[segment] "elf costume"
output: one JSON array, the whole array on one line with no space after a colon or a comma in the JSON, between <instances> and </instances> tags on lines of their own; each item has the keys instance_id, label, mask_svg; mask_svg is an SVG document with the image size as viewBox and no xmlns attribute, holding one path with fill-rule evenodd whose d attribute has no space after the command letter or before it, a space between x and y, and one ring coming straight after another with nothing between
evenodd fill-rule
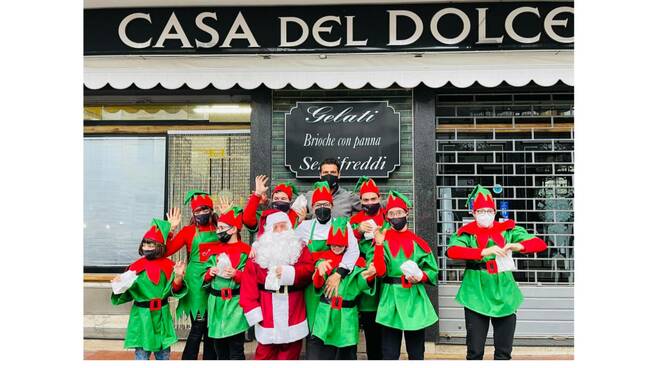
<instances>
[{"instance_id":1,"label":"elf costume","mask_svg":"<svg viewBox=\"0 0 660 368\"><path fill-rule=\"evenodd\" d=\"M191 317L192 325L184 350L183 359L196 359L202 337L204 341L204 360L215 360L216 358L212 342L208 339L206 315L209 292L203 286L203 276L206 270L204 264L207 260L212 248L219 245L219 240L216 233L216 226L210 220L206 225L200 225L196 223L185 226L172 240L166 256L174 254L185 245L187 249L187 265L185 277L189 292L179 302L176 312L177 319L185 314ZM193 190L186 193L184 204L189 203L192 211L205 207L213 209L213 201L207 192Z\"/></svg>"},{"instance_id":2,"label":"elf costume","mask_svg":"<svg viewBox=\"0 0 660 368\"><path fill-rule=\"evenodd\" d=\"M357 345L359 337L357 299L362 293L373 294L375 289L362 277L361 272L367 267L364 258L358 258L353 271L340 281L338 295L328 299L324 295L320 295L320 303L317 308L312 331L314 341L310 343L312 349L308 353L310 359L357 359ZM328 276L336 271L343 254L335 254L331 249L317 254L317 264L326 260L331 262L331 266L325 274L319 274L318 268L313 275L313 285L318 291L322 288ZM328 236L327 244L343 246L348 246L348 231L347 226L348 218L342 217L333 220Z\"/></svg>"},{"instance_id":3,"label":"elf costume","mask_svg":"<svg viewBox=\"0 0 660 368\"><path fill-rule=\"evenodd\" d=\"M410 359L423 359L424 347L423 343L424 329L438 321L436 311L431 303L422 283L436 284L438 269L436 259L429 245L425 241L409 230L397 231L386 223L384 227L385 231L383 244L375 244L374 255L374 264L378 276L382 277L383 287L380 296L376 318L376 322L383 325L383 359L398 359L399 354L402 330L406 332L406 346ZM410 203L407 197L395 191L390 191L385 209L386 213L395 208L402 208L407 214ZM405 277L400 266L407 261L413 261L422 271L422 280L417 283L411 283Z\"/></svg>"},{"instance_id":4,"label":"elf costume","mask_svg":"<svg viewBox=\"0 0 660 368\"><path fill-rule=\"evenodd\" d=\"M111 297L111 304L117 305L133 301L126 333L124 348L133 348L140 349L150 352L160 352L168 348L177 341L172 316L170 312L168 300L170 296L180 298L188 292L185 281L180 284L173 283L175 276L173 272L174 262L167 258L163 257L152 260L142 257L130 265L128 269L136 272L137 278L127 291L117 295L113 293ZM166 242L170 229L170 225L167 221L153 219L151 228L145 233L143 240L149 240L166 246Z\"/></svg>"},{"instance_id":5,"label":"elf costume","mask_svg":"<svg viewBox=\"0 0 660 368\"><path fill-rule=\"evenodd\" d=\"M205 265L207 271L204 275L204 286L208 288L209 293L208 302L208 335L215 339L223 339L214 341L219 359L245 359L243 351L244 333L249 327L239 304L240 284L242 275L251 247L242 241L237 241L233 243L223 243L212 249L209 257ZM219 275L211 276L209 272L210 268L216 267L220 254L226 254L231 262L231 267L236 269L236 274L230 279L223 278ZM234 205L219 217L218 222L226 224L236 228L238 233L242 227L242 209ZM229 353L223 357L219 350L224 350Z\"/></svg>"},{"instance_id":6,"label":"elf costume","mask_svg":"<svg viewBox=\"0 0 660 368\"><path fill-rule=\"evenodd\" d=\"M447 254L449 258L467 261L462 283L456 297L457 301L465 307L467 331L468 359L482 359L489 319L496 325L503 328L495 327L495 333L502 336L495 344L495 359L510 359L515 323L515 313L522 302L523 298L511 271L498 272L494 254L482 257L481 253L485 248L497 246L502 247L510 243L518 243L525 248L519 253L527 254L544 251L547 247L544 241L528 233L524 228L517 226L513 220L507 220L503 222L493 222L491 227L480 227L476 220L463 226L449 239ZM466 208L472 203L473 213L481 209L497 209L491 192L478 184L468 197Z\"/></svg>"},{"instance_id":7,"label":"elf costume","mask_svg":"<svg viewBox=\"0 0 660 368\"><path fill-rule=\"evenodd\" d=\"M378 305L380 292L382 288L382 284L377 278L374 283L375 292L371 295L362 294L358 299L358 309L360 313L360 321L364 329L367 355L369 360L378 360L382 359L382 353L380 325L375 322L376 313ZM373 258L374 248L372 239L366 239L363 234L358 230L361 223L372 219L378 227L382 227L385 221L385 211L379 207L377 212L373 214L368 214L364 205L363 210L352 216L350 222L355 236L358 241L361 256L367 260L367 264L373 262ZM358 181L354 190L361 197L366 193L374 193L380 197L380 192L378 187L373 180L363 175Z\"/></svg>"},{"instance_id":8,"label":"elf costume","mask_svg":"<svg viewBox=\"0 0 660 368\"><path fill-rule=\"evenodd\" d=\"M263 234L265 221L268 215L279 210L272 208L264 210L257 210L262 197L253 192L246 203L243 215L243 222L250 233L257 233L257 238ZM292 183L287 181L287 182L279 184L273 189L272 194L273 195L278 192L283 192L288 196L290 203L293 203L294 197L298 195L297 187ZM297 227L299 220L298 214L294 210L290 209L286 212L293 228Z\"/></svg>"}]
</instances>

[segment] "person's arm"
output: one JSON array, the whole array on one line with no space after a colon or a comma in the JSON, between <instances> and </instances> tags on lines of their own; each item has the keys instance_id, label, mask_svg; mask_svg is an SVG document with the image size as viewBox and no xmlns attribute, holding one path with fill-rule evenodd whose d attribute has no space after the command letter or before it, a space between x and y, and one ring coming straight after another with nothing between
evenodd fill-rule
<instances>
[{"instance_id":1,"label":"person's arm","mask_svg":"<svg viewBox=\"0 0 660 368\"><path fill-rule=\"evenodd\" d=\"M467 234L463 234L459 236L457 234L453 234L449 241L449 246L446 252L446 256L451 259L458 260L468 260L477 261L483 258L481 254L483 249L479 248L471 248L468 244L468 240L471 235Z\"/></svg>"},{"instance_id":2,"label":"person's arm","mask_svg":"<svg viewBox=\"0 0 660 368\"><path fill-rule=\"evenodd\" d=\"M339 268L337 272L343 277L351 271L352 271L359 256L359 249L358 245L357 240L350 228L347 229L348 241L348 245L347 249L344 254L340 263Z\"/></svg>"},{"instance_id":3,"label":"person's arm","mask_svg":"<svg viewBox=\"0 0 660 368\"><path fill-rule=\"evenodd\" d=\"M253 192L249 198L244 208L242 220L243 220L243 223L250 232L254 232L258 230L258 219L257 212L261 197Z\"/></svg>"},{"instance_id":4,"label":"person's arm","mask_svg":"<svg viewBox=\"0 0 660 368\"><path fill-rule=\"evenodd\" d=\"M239 304L243 310L247 321L250 327L263 320L263 315L260 303L260 292L258 288L256 273L257 269L253 260L248 260L245 267L241 280L241 291L239 297Z\"/></svg>"},{"instance_id":5,"label":"person's arm","mask_svg":"<svg viewBox=\"0 0 660 368\"><path fill-rule=\"evenodd\" d=\"M518 243L523 246L523 249L519 251L523 254L528 254L545 251L547 248L547 244L541 239L533 235L528 233L527 230L520 226L515 226L511 231L511 243Z\"/></svg>"},{"instance_id":6,"label":"person's arm","mask_svg":"<svg viewBox=\"0 0 660 368\"><path fill-rule=\"evenodd\" d=\"M419 262L419 266L422 271L423 275L421 281L419 282L428 283L432 285L436 285L438 278L438 267L436 259L432 251L427 253L421 258Z\"/></svg>"},{"instance_id":7,"label":"person's arm","mask_svg":"<svg viewBox=\"0 0 660 368\"><path fill-rule=\"evenodd\" d=\"M239 264L236 269L235 275L232 278L235 283L240 284L242 280L242 276L244 272L245 266L248 258L248 254L244 253L242 253L240 257L241 257Z\"/></svg>"},{"instance_id":8,"label":"person's arm","mask_svg":"<svg viewBox=\"0 0 660 368\"><path fill-rule=\"evenodd\" d=\"M313 218L314 210L313 212L312 205L312 197L313 191L309 191L305 193L304 194L306 198L307 206L307 212L306 219L310 219Z\"/></svg>"},{"instance_id":9,"label":"person's arm","mask_svg":"<svg viewBox=\"0 0 660 368\"><path fill-rule=\"evenodd\" d=\"M167 242L166 251L164 257L170 256L174 254L178 251L185 245L188 247L190 246L190 239L192 239L191 231L192 229L194 235L194 226L185 226L169 241Z\"/></svg>"},{"instance_id":10,"label":"person's arm","mask_svg":"<svg viewBox=\"0 0 660 368\"><path fill-rule=\"evenodd\" d=\"M356 193L351 192L350 201L351 199L351 214L349 215L353 215L361 211L362 209L360 198Z\"/></svg>"}]
</instances>

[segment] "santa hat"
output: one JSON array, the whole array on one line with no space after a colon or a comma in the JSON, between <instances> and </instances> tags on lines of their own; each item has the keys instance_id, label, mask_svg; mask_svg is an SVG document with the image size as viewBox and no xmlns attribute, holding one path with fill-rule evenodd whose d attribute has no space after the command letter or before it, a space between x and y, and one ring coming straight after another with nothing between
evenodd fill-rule
<instances>
[{"instance_id":1,"label":"santa hat","mask_svg":"<svg viewBox=\"0 0 660 368\"><path fill-rule=\"evenodd\" d=\"M272 192L273 194L279 191L285 192L284 193L288 195L289 200L293 200L293 195L298 195L298 190L296 186L292 183L288 181L287 182L278 184L273 190Z\"/></svg>"},{"instance_id":2,"label":"santa hat","mask_svg":"<svg viewBox=\"0 0 660 368\"><path fill-rule=\"evenodd\" d=\"M397 207L403 209L407 212L410 206L412 205L409 199L404 195L398 192L399 191L389 190L388 197L385 210L386 212L393 208Z\"/></svg>"},{"instance_id":3,"label":"santa hat","mask_svg":"<svg viewBox=\"0 0 660 368\"><path fill-rule=\"evenodd\" d=\"M205 192L196 190L192 190L187 192L184 200L184 204L188 204L190 201L191 209L193 211L200 207L204 206L213 209L213 202L209 194Z\"/></svg>"},{"instance_id":4,"label":"santa hat","mask_svg":"<svg viewBox=\"0 0 660 368\"><path fill-rule=\"evenodd\" d=\"M331 203L333 202L333 197L329 185L326 181L319 181L314 183L313 188L314 189L312 197L312 206L319 201L327 201Z\"/></svg>"},{"instance_id":5,"label":"santa hat","mask_svg":"<svg viewBox=\"0 0 660 368\"><path fill-rule=\"evenodd\" d=\"M243 223L242 218L243 210L239 207L235 206L231 206L231 207L221 214L219 218L218 217L218 222L221 222L231 226L235 226L239 232L242 228Z\"/></svg>"},{"instance_id":6,"label":"santa hat","mask_svg":"<svg viewBox=\"0 0 660 368\"><path fill-rule=\"evenodd\" d=\"M170 231L171 227L170 222L160 219L154 218L151 223L151 228L143 235L143 240L149 240L165 245L167 237Z\"/></svg>"},{"instance_id":7,"label":"santa hat","mask_svg":"<svg viewBox=\"0 0 660 368\"><path fill-rule=\"evenodd\" d=\"M349 219L346 217L337 217L332 220L328 235L326 242L327 245L331 245L342 246L346 247L348 244L348 233L347 231Z\"/></svg>"},{"instance_id":8,"label":"santa hat","mask_svg":"<svg viewBox=\"0 0 660 368\"><path fill-rule=\"evenodd\" d=\"M288 215L281 211L277 211L268 215L264 227L264 233L268 233L273 231L273 226L278 223L282 222L286 222L289 231L291 228L291 223Z\"/></svg>"},{"instance_id":9,"label":"santa hat","mask_svg":"<svg viewBox=\"0 0 660 368\"><path fill-rule=\"evenodd\" d=\"M379 188L372 179L366 176L363 176L359 178L357 183L354 189L354 192L359 192L360 196L361 196L365 193L371 192L380 195Z\"/></svg>"},{"instance_id":10,"label":"santa hat","mask_svg":"<svg viewBox=\"0 0 660 368\"><path fill-rule=\"evenodd\" d=\"M478 209L485 208L489 208L496 209L495 201L490 191L480 185L477 185L468 196L466 203L466 207L474 211Z\"/></svg>"}]
</instances>

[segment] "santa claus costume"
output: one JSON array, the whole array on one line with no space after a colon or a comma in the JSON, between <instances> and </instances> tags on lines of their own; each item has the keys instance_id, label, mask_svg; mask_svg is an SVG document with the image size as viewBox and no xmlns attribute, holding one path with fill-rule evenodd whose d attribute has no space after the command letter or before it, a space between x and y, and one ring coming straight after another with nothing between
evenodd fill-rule
<instances>
[{"instance_id":1,"label":"santa claus costume","mask_svg":"<svg viewBox=\"0 0 660 368\"><path fill-rule=\"evenodd\" d=\"M276 185L272 192L271 198L278 192L284 193L288 196L289 202L271 201L271 208L263 210L257 210L263 198L255 192L249 197L244 209L243 216L243 222L247 229L252 233L256 233L258 238L263 234L265 222L268 215L279 211L285 212L289 218L293 228L297 227L299 220L298 214L290 208L290 204L294 202L294 196L298 195L297 187L292 182L287 182Z\"/></svg>"},{"instance_id":2,"label":"santa claus costume","mask_svg":"<svg viewBox=\"0 0 660 368\"><path fill-rule=\"evenodd\" d=\"M244 311L248 324L255 326L255 337L258 343L255 353L255 359L262 360L294 360L299 358L303 339L309 332L306 316L303 291L311 282L314 266L310 252L293 231L288 216L282 212L276 212L267 217L263 235L252 245L256 252L255 258L247 261L242 277L239 303ZM272 231L275 224L287 226L285 231L277 232ZM278 267L281 271L281 276L277 277Z\"/></svg>"},{"instance_id":3,"label":"santa claus costume","mask_svg":"<svg viewBox=\"0 0 660 368\"><path fill-rule=\"evenodd\" d=\"M523 301L523 297L510 270L498 270L496 250L491 247L500 247L505 251L518 252L526 254L544 251L548 247L543 240L531 234L511 220L495 222L496 205L493 196L487 189L477 185L469 196L465 207L470 207L476 220L461 227L449 240L447 254L449 258L467 261L462 283L456 297L457 302L464 306L466 328L467 360L483 360L485 344L490 322L494 326L495 360L510 360L516 321L516 311Z\"/></svg>"}]
</instances>

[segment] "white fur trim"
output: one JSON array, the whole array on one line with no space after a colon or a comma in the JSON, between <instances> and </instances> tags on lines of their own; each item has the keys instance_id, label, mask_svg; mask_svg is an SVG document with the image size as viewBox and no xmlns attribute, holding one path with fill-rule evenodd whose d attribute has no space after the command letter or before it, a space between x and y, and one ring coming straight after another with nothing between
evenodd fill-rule
<instances>
[{"instance_id":1,"label":"white fur trim","mask_svg":"<svg viewBox=\"0 0 660 368\"><path fill-rule=\"evenodd\" d=\"M261 307L257 307L244 314L249 325L252 326L263 320L263 316Z\"/></svg>"},{"instance_id":2,"label":"white fur trim","mask_svg":"<svg viewBox=\"0 0 660 368\"><path fill-rule=\"evenodd\" d=\"M293 266L287 265L282 265L282 270L280 282L280 285L286 285L288 286L293 285L295 277L295 269Z\"/></svg>"},{"instance_id":3,"label":"white fur trim","mask_svg":"<svg viewBox=\"0 0 660 368\"><path fill-rule=\"evenodd\" d=\"M255 336L258 342L262 344L280 344L293 342L301 339L308 335L309 331L306 319L295 325L289 326L289 295L272 293L273 319L274 328L265 328L259 324L255 325Z\"/></svg>"}]
</instances>

